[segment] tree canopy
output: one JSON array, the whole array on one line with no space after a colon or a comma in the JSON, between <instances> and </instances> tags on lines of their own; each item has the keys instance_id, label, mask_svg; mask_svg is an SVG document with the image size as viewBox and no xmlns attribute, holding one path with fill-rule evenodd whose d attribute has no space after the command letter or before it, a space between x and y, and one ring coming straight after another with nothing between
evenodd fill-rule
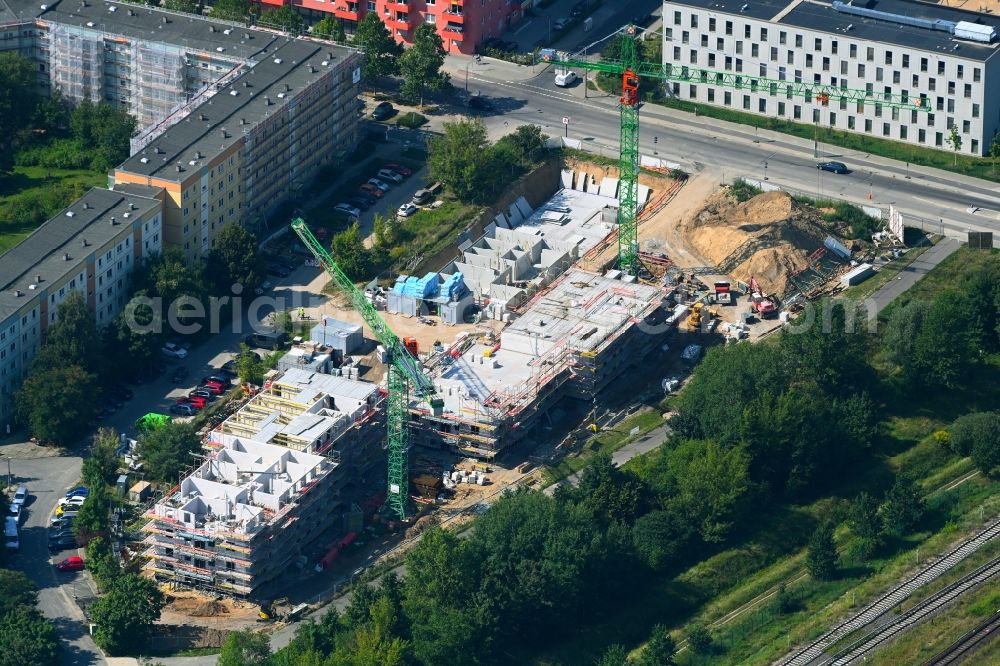
<instances>
[{"instance_id":1,"label":"tree canopy","mask_svg":"<svg viewBox=\"0 0 1000 666\"><path fill-rule=\"evenodd\" d=\"M165 603L164 596L154 582L133 573L129 573L118 577L112 581L106 594L98 599L90 608L90 616L95 625L94 640L104 650L114 656L132 653L145 644L149 630L158 618Z\"/></svg>"},{"instance_id":2,"label":"tree canopy","mask_svg":"<svg viewBox=\"0 0 1000 666\"><path fill-rule=\"evenodd\" d=\"M363 57L362 73L365 79L371 83L374 89L378 78L394 75L399 72L399 60L403 53L403 46L394 39L390 31L375 12L368 12L358 24L354 38L354 45L361 50Z\"/></svg>"},{"instance_id":3,"label":"tree canopy","mask_svg":"<svg viewBox=\"0 0 1000 666\"><path fill-rule=\"evenodd\" d=\"M250 13L251 6L249 0L214 0L211 8L210 17L242 22L246 20Z\"/></svg>"},{"instance_id":4,"label":"tree canopy","mask_svg":"<svg viewBox=\"0 0 1000 666\"><path fill-rule=\"evenodd\" d=\"M367 276L371 266L371 255L364 245L364 241L359 224L355 222L347 229L337 234L332 238L331 247L331 255L343 272L351 279L359 280Z\"/></svg>"},{"instance_id":5,"label":"tree canopy","mask_svg":"<svg viewBox=\"0 0 1000 666\"><path fill-rule=\"evenodd\" d=\"M232 222L225 225L215 238L206 263L207 269L207 278L214 286L216 294L227 293L235 283L243 286L243 293L251 294L263 281L264 270L263 259L258 252L257 239L242 226Z\"/></svg>"},{"instance_id":6,"label":"tree canopy","mask_svg":"<svg viewBox=\"0 0 1000 666\"><path fill-rule=\"evenodd\" d=\"M191 454L201 451L201 442L193 425L189 423L172 422L143 435L139 442L139 451L150 477L160 481L171 481L176 479L179 473L195 461Z\"/></svg>"},{"instance_id":7,"label":"tree canopy","mask_svg":"<svg viewBox=\"0 0 1000 666\"><path fill-rule=\"evenodd\" d=\"M27 426L34 437L40 441L61 445L72 444L82 433L81 424L89 423L94 415L98 393L96 377L78 365L66 365L60 368L35 372L28 375L15 395L15 404L19 420Z\"/></svg>"},{"instance_id":8,"label":"tree canopy","mask_svg":"<svg viewBox=\"0 0 1000 666\"><path fill-rule=\"evenodd\" d=\"M434 25L423 23L414 30L413 44L399 57L399 69L404 80L399 92L403 98L423 105L423 98L426 90L439 91L448 83L449 76L441 71L446 53L443 41Z\"/></svg>"},{"instance_id":9,"label":"tree canopy","mask_svg":"<svg viewBox=\"0 0 1000 666\"><path fill-rule=\"evenodd\" d=\"M0 654L0 666L20 666L30 664L34 666L56 666L59 662L59 645L54 626L42 616L35 606L37 599L36 586L25 574L19 571L0 569Z\"/></svg>"}]
</instances>

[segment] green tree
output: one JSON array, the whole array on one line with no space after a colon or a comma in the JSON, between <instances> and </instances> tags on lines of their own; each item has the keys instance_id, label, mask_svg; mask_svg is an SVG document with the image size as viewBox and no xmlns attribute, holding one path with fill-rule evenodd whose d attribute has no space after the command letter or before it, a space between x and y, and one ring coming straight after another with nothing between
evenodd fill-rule
<instances>
[{"instance_id":1,"label":"green tree","mask_svg":"<svg viewBox=\"0 0 1000 666\"><path fill-rule=\"evenodd\" d=\"M713 647L713 638L708 628L703 623L696 623L689 629L688 636L688 643L693 652L700 655L704 655L710 653Z\"/></svg>"},{"instance_id":2,"label":"green tree","mask_svg":"<svg viewBox=\"0 0 1000 666\"><path fill-rule=\"evenodd\" d=\"M200 3L195 0L164 0L164 7L170 10L195 14L200 14L201 10Z\"/></svg>"},{"instance_id":3,"label":"green tree","mask_svg":"<svg viewBox=\"0 0 1000 666\"><path fill-rule=\"evenodd\" d=\"M267 666L271 655L268 635L255 632L247 628L242 630L230 632L224 642L217 662L218 666Z\"/></svg>"},{"instance_id":4,"label":"green tree","mask_svg":"<svg viewBox=\"0 0 1000 666\"><path fill-rule=\"evenodd\" d=\"M364 245L364 240L359 225L356 221L346 230L334 235L331 245L331 253L334 260L347 276L356 281L367 277L371 267L371 253Z\"/></svg>"},{"instance_id":5,"label":"green tree","mask_svg":"<svg viewBox=\"0 0 1000 666\"><path fill-rule=\"evenodd\" d=\"M250 294L262 283L264 272L263 260L259 253L256 238L241 225L234 223L228 223L220 231L214 240L213 245L206 262L206 277L213 285L217 294L228 293L233 285L240 284L243 288L243 293Z\"/></svg>"},{"instance_id":6,"label":"green tree","mask_svg":"<svg viewBox=\"0 0 1000 666\"><path fill-rule=\"evenodd\" d=\"M35 583L22 572L8 569L0 569L0 616L10 613L20 606L34 606L37 600L37 589Z\"/></svg>"},{"instance_id":7,"label":"green tree","mask_svg":"<svg viewBox=\"0 0 1000 666\"><path fill-rule=\"evenodd\" d=\"M146 470L152 479L168 482L177 478L180 472L195 462L192 454L201 452L201 441L193 425L189 423L172 422L144 435L139 442L139 452L144 462Z\"/></svg>"},{"instance_id":8,"label":"green tree","mask_svg":"<svg viewBox=\"0 0 1000 666\"><path fill-rule=\"evenodd\" d=\"M891 536L900 537L910 533L919 523L923 518L926 507L925 501L919 488L909 476L902 474L897 476L893 485L887 492L882 504L881 513L884 534Z\"/></svg>"},{"instance_id":9,"label":"green tree","mask_svg":"<svg viewBox=\"0 0 1000 666\"><path fill-rule=\"evenodd\" d=\"M434 180L439 180L459 199L466 202L481 200L489 189L490 181L494 173L489 142L485 125L478 119L444 123L444 134L429 141L427 163L430 176Z\"/></svg>"},{"instance_id":10,"label":"green tree","mask_svg":"<svg viewBox=\"0 0 1000 666\"><path fill-rule=\"evenodd\" d=\"M635 475L618 469L609 453L601 453L588 459L580 473L580 480L575 493L577 500L591 511L602 523L617 522L631 524L639 514L643 498L644 490L640 481Z\"/></svg>"},{"instance_id":11,"label":"green tree","mask_svg":"<svg viewBox=\"0 0 1000 666\"><path fill-rule=\"evenodd\" d=\"M958 454L965 456L970 455L979 444L987 448L997 445L1000 437L1000 412L974 412L962 416L955 420L949 429L947 441L950 448Z\"/></svg>"},{"instance_id":12,"label":"green tree","mask_svg":"<svg viewBox=\"0 0 1000 666\"><path fill-rule=\"evenodd\" d=\"M446 53L443 41L434 25L422 23L415 29L412 46L405 50L399 60L399 69L404 80L399 92L402 98L418 102L421 107L426 90L439 91L448 83L449 76L441 71Z\"/></svg>"},{"instance_id":13,"label":"green tree","mask_svg":"<svg viewBox=\"0 0 1000 666\"><path fill-rule=\"evenodd\" d=\"M515 131L500 138L493 147L499 149L503 147L509 149L511 154L516 160L517 165L523 168L529 168L543 156L545 151L545 142L548 138L541 130L539 125L520 125Z\"/></svg>"},{"instance_id":14,"label":"green tree","mask_svg":"<svg viewBox=\"0 0 1000 666\"><path fill-rule=\"evenodd\" d=\"M862 492L854 501L850 509L848 522L854 534L858 540L858 552L860 556L867 559L881 546L883 525L879 513L879 504L875 498L868 493Z\"/></svg>"},{"instance_id":15,"label":"green tree","mask_svg":"<svg viewBox=\"0 0 1000 666\"><path fill-rule=\"evenodd\" d=\"M149 374L160 357L163 336L156 332L160 325L152 320L158 315L145 301L149 294L144 290L133 293L133 298L127 303L124 311L110 324L101 331L103 357L106 361L100 368L102 379L105 383L122 380L137 374Z\"/></svg>"},{"instance_id":16,"label":"green tree","mask_svg":"<svg viewBox=\"0 0 1000 666\"><path fill-rule=\"evenodd\" d=\"M59 90L53 90L48 97L39 101L34 112L32 123L35 127L42 129L52 136L59 136L65 134L69 127L70 111L68 103Z\"/></svg>"},{"instance_id":17,"label":"green tree","mask_svg":"<svg viewBox=\"0 0 1000 666\"><path fill-rule=\"evenodd\" d=\"M109 484L114 481L118 468L118 459L116 453L120 443L118 432L112 429L101 428L93 437L90 449L90 456L84 460L82 467L82 476L85 483L90 487Z\"/></svg>"},{"instance_id":18,"label":"green tree","mask_svg":"<svg viewBox=\"0 0 1000 666\"><path fill-rule=\"evenodd\" d=\"M51 370L65 367L68 362L76 363L92 373L100 366L102 349L93 312L88 308L83 294L73 289L57 308L56 321L47 328L44 342L37 355L33 364L33 370Z\"/></svg>"},{"instance_id":19,"label":"green tree","mask_svg":"<svg viewBox=\"0 0 1000 666\"><path fill-rule=\"evenodd\" d=\"M375 91L378 78L395 75L399 72L399 62L403 52L403 46L396 41L389 30L379 17L376 12L368 12L359 23L354 38L354 45L363 53L362 68L365 79L371 83Z\"/></svg>"},{"instance_id":20,"label":"green tree","mask_svg":"<svg viewBox=\"0 0 1000 666\"><path fill-rule=\"evenodd\" d=\"M96 601L90 608L91 619L95 626L94 639L98 646L113 656L134 653L145 645L149 629L158 618L165 603L164 596L153 581L141 577L130 573L116 578L111 584L108 593Z\"/></svg>"},{"instance_id":21,"label":"green tree","mask_svg":"<svg viewBox=\"0 0 1000 666\"><path fill-rule=\"evenodd\" d=\"M264 365L255 353L245 344L240 344L240 352L236 357L236 369L238 377L241 383L249 383L255 385L262 385L265 371Z\"/></svg>"},{"instance_id":22,"label":"green tree","mask_svg":"<svg viewBox=\"0 0 1000 666\"><path fill-rule=\"evenodd\" d=\"M313 36L334 41L338 43L342 43L346 42L346 35L343 24L340 20L332 16L327 15L311 27L311 33Z\"/></svg>"},{"instance_id":23,"label":"green tree","mask_svg":"<svg viewBox=\"0 0 1000 666\"><path fill-rule=\"evenodd\" d=\"M835 577L837 570L837 562L838 558L833 535L833 526L828 522L822 522L813 533L809 541L807 555L807 569L813 578L819 580L830 580Z\"/></svg>"},{"instance_id":24,"label":"green tree","mask_svg":"<svg viewBox=\"0 0 1000 666\"><path fill-rule=\"evenodd\" d=\"M21 422L27 425L33 436L40 441L62 445L72 444L81 434L81 426L89 422L94 414L97 397L97 385L94 376L76 364L32 373L25 380L15 396L16 413Z\"/></svg>"},{"instance_id":25,"label":"green tree","mask_svg":"<svg viewBox=\"0 0 1000 666\"><path fill-rule=\"evenodd\" d=\"M671 452L669 459L670 472L675 480L676 495L673 501L679 514L688 517L704 542L717 543L724 541L741 509L746 506L746 498L750 490L748 471L749 458L741 448L724 449L713 441L693 440L683 443Z\"/></svg>"},{"instance_id":26,"label":"green tree","mask_svg":"<svg viewBox=\"0 0 1000 666\"><path fill-rule=\"evenodd\" d=\"M80 508L77 516L73 523L73 532L80 539L86 540L93 536L106 533L109 526L109 515L111 499L105 485L98 485L91 488L89 494Z\"/></svg>"},{"instance_id":27,"label":"green tree","mask_svg":"<svg viewBox=\"0 0 1000 666\"><path fill-rule=\"evenodd\" d=\"M653 569L662 569L676 561L683 554L692 534L692 524L689 518L673 510L649 512L636 520L632 530L633 545L640 558Z\"/></svg>"},{"instance_id":28,"label":"green tree","mask_svg":"<svg viewBox=\"0 0 1000 666\"><path fill-rule=\"evenodd\" d=\"M35 68L32 62L15 51L0 52L0 174L6 173L13 164L13 158L20 140L19 136L36 105L38 89Z\"/></svg>"},{"instance_id":29,"label":"green tree","mask_svg":"<svg viewBox=\"0 0 1000 666\"><path fill-rule=\"evenodd\" d=\"M914 342L913 357L909 366L903 370L914 387L940 387L954 389L961 385L975 357L975 349L973 343L973 332L966 326L972 310L962 295L956 292L942 292L935 297Z\"/></svg>"},{"instance_id":30,"label":"green tree","mask_svg":"<svg viewBox=\"0 0 1000 666\"><path fill-rule=\"evenodd\" d=\"M111 584L121 573L121 568L118 561L107 540L103 537L98 536L90 540L86 548L86 565L102 590L108 590Z\"/></svg>"},{"instance_id":31,"label":"green tree","mask_svg":"<svg viewBox=\"0 0 1000 666\"><path fill-rule=\"evenodd\" d=\"M241 22L245 21L250 13L250 4L249 0L215 0L211 8L210 16L216 18Z\"/></svg>"},{"instance_id":32,"label":"green tree","mask_svg":"<svg viewBox=\"0 0 1000 666\"><path fill-rule=\"evenodd\" d=\"M635 662L637 666L675 666L676 644L666 627L659 624L653 627L650 638Z\"/></svg>"},{"instance_id":33,"label":"green tree","mask_svg":"<svg viewBox=\"0 0 1000 666\"><path fill-rule=\"evenodd\" d=\"M628 659L628 651L622 644L613 644L609 646L598 660L594 662L596 666L626 666Z\"/></svg>"},{"instance_id":34,"label":"green tree","mask_svg":"<svg viewBox=\"0 0 1000 666\"><path fill-rule=\"evenodd\" d=\"M953 123L949 130L949 134L945 139L948 144L952 147L954 156L954 165L957 166L957 153L961 150L963 142L962 138L958 130L957 124Z\"/></svg>"},{"instance_id":35,"label":"green tree","mask_svg":"<svg viewBox=\"0 0 1000 666\"><path fill-rule=\"evenodd\" d=\"M284 5L278 8L265 10L262 14L258 22L263 25L298 34L301 30L302 26L302 17L293 9L288 5Z\"/></svg>"},{"instance_id":36,"label":"green tree","mask_svg":"<svg viewBox=\"0 0 1000 666\"><path fill-rule=\"evenodd\" d=\"M996 173L996 167L997 159L1000 158L1000 134L994 133L990 146L989 154L992 160L992 170L995 175Z\"/></svg>"},{"instance_id":37,"label":"green tree","mask_svg":"<svg viewBox=\"0 0 1000 666\"><path fill-rule=\"evenodd\" d=\"M19 666L23 665L42 666L55 666L60 663L58 640L54 626L40 615L33 607L19 606L14 609L0 615L0 666Z\"/></svg>"},{"instance_id":38,"label":"green tree","mask_svg":"<svg viewBox=\"0 0 1000 666\"><path fill-rule=\"evenodd\" d=\"M137 121L124 110L104 102L96 103L84 98L73 110L70 119L71 136L80 144L83 154L89 158L91 169L104 171L113 168L127 158L130 152L130 140L136 131Z\"/></svg>"}]
</instances>

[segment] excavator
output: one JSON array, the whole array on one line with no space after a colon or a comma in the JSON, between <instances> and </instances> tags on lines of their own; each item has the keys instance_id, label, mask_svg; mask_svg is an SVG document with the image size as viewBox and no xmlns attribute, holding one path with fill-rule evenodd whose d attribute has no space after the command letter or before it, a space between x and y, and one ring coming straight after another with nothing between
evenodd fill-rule
<instances>
[{"instance_id":1,"label":"excavator","mask_svg":"<svg viewBox=\"0 0 1000 666\"><path fill-rule=\"evenodd\" d=\"M752 309L761 319L773 316L777 313L777 307L774 300L769 296L765 294L753 275L751 276L749 284L750 290L750 304Z\"/></svg>"}]
</instances>

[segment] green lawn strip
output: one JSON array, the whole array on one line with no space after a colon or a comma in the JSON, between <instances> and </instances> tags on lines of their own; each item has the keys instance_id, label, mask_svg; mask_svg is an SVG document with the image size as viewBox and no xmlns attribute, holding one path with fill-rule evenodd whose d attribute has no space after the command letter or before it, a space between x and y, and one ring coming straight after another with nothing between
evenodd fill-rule
<instances>
[{"instance_id":1,"label":"green lawn strip","mask_svg":"<svg viewBox=\"0 0 1000 666\"><path fill-rule=\"evenodd\" d=\"M39 226L93 187L107 184L107 174L80 169L55 169L17 166L11 174L0 178L0 253L7 251L21 241Z\"/></svg>"},{"instance_id":2,"label":"green lawn strip","mask_svg":"<svg viewBox=\"0 0 1000 666\"><path fill-rule=\"evenodd\" d=\"M433 257L446 248L456 244L459 235L475 221L482 211L480 207L463 203L453 200L446 200L439 208L433 209L426 208L407 218L401 218L394 223L397 227L397 243L390 253L390 262L397 271L402 269L406 262L417 256Z\"/></svg>"},{"instance_id":3,"label":"green lawn strip","mask_svg":"<svg viewBox=\"0 0 1000 666\"><path fill-rule=\"evenodd\" d=\"M720 649L709 662L698 656L682 653L681 664L769 664L787 652L790 646L804 644L917 571L917 548L923 561L930 555L947 551L957 541L981 528L979 506L986 506L986 515L1000 511L1000 499L992 499L1000 488L1000 483L989 482L977 477L952 491L935 496L930 501L931 506L944 512L941 528L933 532L926 531L909 536L890 555L880 556L865 564L846 562L843 576L835 581L819 582L808 579L789 588L796 600L797 610L782 616L773 605L736 620L714 631L714 638ZM840 529L837 540L843 542L846 530Z\"/></svg>"},{"instance_id":4,"label":"green lawn strip","mask_svg":"<svg viewBox=\"0 0 1000 666\"><path fill-rule=\"evenodd\" d=\"M955 288L972 274L1000 260L1000 250L984 251L961 247L945 259L936 267L893 302L884 313L888 313L892 308L899 307L913 300L930 300L943 291Z\"/></svg>"},{"instance_id":5,"label":"green lawn strip","mask_svg":"<svg viewBox=\"0 0 1000 666\"><path fill-rule=\"evenodd\" d=\"M809 140L816 138L819 142L880 156L915 165L926 166L993 181L1000 181L1000 170L995 170L991 159L962 155L955 156L951 150L936 150L869 136L863 134L838 130L812 124L762 117L740 111L671 98L651 100L655 104L725 121L767 129Z\"/></svg>"},{"instance_id":6,"label":"green lawn strip","mask_svg":"<svg viewBox=\"0 0 1000 666\"><path fill-rule=\"evenodd\" d=\"M921 255L928 250L931 246L922 246L916 248L912 248L901 257L884 265L871 277L860 284L846 289L837 298L861 301L870 297L878 290L893 279L909 266Z\"/></svg>"},{"instance_id":7,"label":"green lawn strip","mask_svg":"<svg viewBox=\"0 0 1000 666\"><path fill-rule=\"evenodd\" d=\"M663 424L662 414L658 409L645 407L609 429L598 432L586 440L579 452L573 453L550 465L546 465L543 469L542 487L554 484L578 472L591 457L600 453L613 453L635 438L643 435ZM634 428L639 428L637 435L630 434Z\"/></svg>"}]
</instances>

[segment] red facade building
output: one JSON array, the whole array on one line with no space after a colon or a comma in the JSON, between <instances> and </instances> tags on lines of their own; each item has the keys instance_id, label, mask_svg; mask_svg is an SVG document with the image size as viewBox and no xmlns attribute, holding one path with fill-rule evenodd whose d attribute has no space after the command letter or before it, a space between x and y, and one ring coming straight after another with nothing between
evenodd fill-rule
<instances>
[{"instance_id":1,"label":"red facade building","mask_svg":"<svg viewBox=\"0 0 1000 666\"><path fill-rule=\"evenodd\" d=\"M259 0L264 7L275 7L289 4L303 15L311 24L330 14L342 20L348 33L353 33L358 22L369 12L375 11L399 42L411 43L415 29L424 22L435 26L448 52L472 54L476 45L489 38L499 36L523 16L523 11L531 3L517 0Z\"/></svg>"}]
</instances>

